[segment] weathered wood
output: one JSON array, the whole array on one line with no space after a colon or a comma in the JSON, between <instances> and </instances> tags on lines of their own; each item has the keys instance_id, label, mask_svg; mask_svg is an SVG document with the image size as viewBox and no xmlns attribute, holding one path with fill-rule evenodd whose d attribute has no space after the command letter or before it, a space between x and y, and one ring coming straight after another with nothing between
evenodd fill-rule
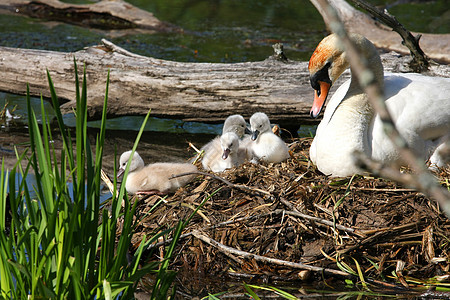
<instances>
[{"instance_id":1,"label":"weathered wood","mask_svg":"<svg viewBox=\"0 0 450 300\"><path fill-rule=\"evenodd\" d=\"M338 12L341 19L346 26L347 31L354 33L362 34L375 44L376 47L398 52L404 54L408 54L409 50L406 46L402 45L402 39L398 33L392 31L392 29L379 23L371 18L367 15L355 9L344 0L329 0L329 2ZM428 57L436 61L450 63L450 34L439 34L417 33L413 32L414 36L421 35L420 46ZM324 12L316 0L310 0L322 16L325 16ZM330 27L329 21L324 17L325 24Z\"/></svg>"},{"instance_id":2,"label":"weathered wood","mask_svg":"<svg viewBox=\"0 0 450 300\"><path fill-rule=\"evenodd\" d=\"M132 29L137 28L147 30L146 33L153 32L181 30L181 29L169 23L160 21L150 12L138 8L124 1L120 0L109 1L104 0L91 4L71 4L62 2L58 0L2 0L0 4L0 11L11 11L15 13L23 14L31 17L63 22L74 24L87 27L106 29Z\"/></svg>"},{"instance_id":3,"label":"weathered wood","mask_svg":"<svg viewBox=\"0 0 450 300\"><path fill-rule=\"evenodd\" d=\"M108 117L115 117L127 115L145 115L150 108L154 117L181 119L185 121L212 122L222 122L229 115L239 113L248 119L254 112L262 111L268 114L273 122L278 123L286 128L296 127L300 124L311 124L318 121L309 117L309 112L313 97L313 91L310 85L307 62L281 61L271 58L258 62L234 63L187 63L162 60L133 54L103 39L103 45L88 48L73 53L0 47L0 73L2 77L0 84L1 91L19 94L24 94L28 82L31 94L49 97L46 69L50 72L60 101L63 113L72 113L75 106L74 56L79 66L86 65L88 92L88 111L90 119L97 119L101 116L108 69L110 73L110 84L108 108ZM395 71L402 67L405 59L392 54L383 54L382 59L387 71ZM434 66L432 70L449 75L450 66ZM340 81L332 87L340 86ZM347 72L342 80L348 78Z\"/></svg>"},{"instance_id":4,"label":"weathered wood","mask_svg":"<svg viewBox=\"0 0 450 300\"><path fill-rule=\"evenodd\" d=\"M71 113L75 105L74 76L73 58L75 57L79 65L86 65L89 101L88 106L90 120L99 118L103 103L107 72L110 70L110 84L108 110L108 116L143 115L151 108L153 117L173 118L189 121L212 122L222 122L231 113L239 113L248 118L254 112L263 111L270 115L273 120L289 125L312 122L309 113L313 92L310 86L306 63L289 61L285 63L272 59L259 62L227 64L219 63L185 63L162 60L137 55L126 51L104 40L104 46L91 47L74 53L66 53L50 51L6 48L0 46L0 72L2 76L0 90L15 93L23 94L29 82L31 94L49 97L48 86L45 70L49 70L61 101L63 113Z\"/></svg>"}]
</instances>

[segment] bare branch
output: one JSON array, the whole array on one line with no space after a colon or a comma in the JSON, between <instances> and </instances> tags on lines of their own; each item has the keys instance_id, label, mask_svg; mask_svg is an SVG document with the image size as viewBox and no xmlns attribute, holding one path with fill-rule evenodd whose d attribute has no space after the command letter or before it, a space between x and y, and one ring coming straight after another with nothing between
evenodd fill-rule
<instances>
[{"instance_id":1,"label":"bare branch","mask_svg":"<svg viewBox=\"0 0 450 300\"><path fill-rule=\"evenodd\" d=\"M430 65L429 60L419 45L419 41L421 36L420 34L416 37L413 36L411 32L406 29L395 17L390 14L385 10L383 11L362 0L351 0L355 5L362 8L380 21L386 25L390 27L401 36L403 40L403 44L409 49L412 57L412 61L410 63L410 67L417 72L422 72L428 70Z\"/></svg>"},{"instance_id":2,"label":"bare branch","mask_svg":"<svg viewBox=\"0 0 450 300\"><path fill-rule=\"evenodd\" d=\"M233 188L235 188L243 190L249 192L256 192L267 195L268 196L274 196L269 192L261 189L248 186L244 185L231 183L231 182L219 176L209 173L198 171L197 172L193 172L183 173L175 175L172 175L169 179L195 174L207 176L220 181L224 183Z\"/></svg>"},{"instance_id":3,"label":"bare branch","mask_svg":"<svg viewBox=\"0 0 450 300\"><path fill-rule=\"evenodd\" d=\"M196 230L195 229L192 233L195 237L210 245L215 247L227 255L235 255L243 257L249 259L254 259L254 260L288 267L293 268L309 270L317 272L322 272L335 275L346 277L351 277L351 275L347 273L342 271L314 266L307 265L302 263L296 263L262 256L243 251L227 246L216 241L203 234Z\"/></svg>"}]
</instances>

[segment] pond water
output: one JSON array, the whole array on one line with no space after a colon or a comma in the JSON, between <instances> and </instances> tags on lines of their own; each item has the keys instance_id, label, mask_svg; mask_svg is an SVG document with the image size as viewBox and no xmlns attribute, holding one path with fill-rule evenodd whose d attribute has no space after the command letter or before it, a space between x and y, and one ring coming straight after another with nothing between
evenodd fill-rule
<instances>
[{"instance_id":1,"label":"pond water","mask_svg":"<svg viewBox=\"0 0 450 300\"><path fill-rule=\"evenodd\" d=\"M69 52L79 50L87 46L99 44L101 39L105 38L130 51L143 55L169 60L192 62L222 62L227 63L263 60L272 54L272 44L282 41L288 58L296 60L307 61L318 42L327 34L322 18L309 1L305 0L292 1L288 0L247 0L243 1L231 0L186 0L129 0L128 2L140 8L153 12L158 19L177 25L184 29L184 33L171 33L147 34L132 32L94 30L77 26L24 17L19 15L0 14L0 46L40 49ZM189 148L188 141L200 147L221 131L221 125L183 122L176 120L166 120L153 118L148 123L138 150L147 163L155 161L181 161L193 156L193 150ZM387 8L410 30L437 33L450 33L450 12L448 0L424 1L389 1L378 0L370 2ZM9 108L16 107L15 115L19 118L6 122L0 122L0 157L11 167L14 163L14 146L25 147L28 139L26 124L27 117L25 97L6 93L0 93L0 110L6 102ZM109 120L105 151L106 155L105 166L107 172L112 173L114 152L120 153L131 148L143 118L139 117L125 117L117 119ZM40 98L32 98L32 105L36 111L40 111ZM65 120L67 125L74 126L74 115L66 115ZM91 122L91 133L95 135L98 122ZM314 128L308 128L299 135L308 135L314 132ZM95 1L72 0L63 2L78 3L91 3ZM50 104L46 103L45 108L48 113L53 114Z\"/></svg>"}]
</instances>

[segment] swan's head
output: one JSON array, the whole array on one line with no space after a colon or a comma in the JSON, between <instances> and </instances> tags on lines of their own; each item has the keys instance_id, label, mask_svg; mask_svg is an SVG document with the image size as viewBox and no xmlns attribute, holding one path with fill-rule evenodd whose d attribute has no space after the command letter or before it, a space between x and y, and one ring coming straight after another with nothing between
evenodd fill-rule
<instances>
[{"instance_id":1,"label":"swan's head","mask_svg":"<svg viewBox=\"0 0 450 300\"><path fill-rule=\"evenodd\" d=\"M235 114L237 115L232 115L227 118L224 123L223 128L222 134L223 134L227 132L234 132L239 138L243 137L245 133L249 133L245 120L241 115Z\"/></svg>"},{"instance_id":2,"label":"swan's head","mask_svg":"<svg viewBox=\"0 0 450 300\"><path fill-rule=\"evenodd\" d=\"M314 101L310 113L311 117L316 118L320 113L325 102L331 87L341 75L350 65L345 52L344 47L336 34L331 34L323 39L316 48L310 59L308 67L310 74L310 81L314 91ZM376 48L368 39L361 35L352 33L350 38L360 53L367 61L367 65L373 73L373 78L382 88L383 84L383 68L380 57Z\"/></svg>"},{"instance_id":3,"label":"swan's head","mask_svg":"<svg viewBox=\"0 0 450 300\"><path fill-rule=\"evenodd\" d=\"M230 154L231 153L235 153L238 151L239 145L239 139L237 135L233 132L228 132L223 134L220 138L221 143L221 147L223 151L222 159L227 159Z\"/></svg>"},{"instance_id":4,"label":"swan's head","mask_svg":"<svg viewBox=\"0 0 450 300\"><path fill-rule=\"evenodd\" d=\"M314 92L314 101L310 113L311 117L316 118L320 113L328 95L330 89L333 84L349 66L343 47L341 46L337 35L333 34L324 38L319 44L311 56L308 67L310 74L310 79L311 85L315 91Z\"/></svg>"},{"instance_id":5,"label":"swan's head","mask_svg":"<svg viewBox=\"0 0 450 300\"><path fill-rule=\"evenodd\" d=\"M259 134L266 132L271 130L270 122L268 117L265 113L259 112L257 112L252 115L250 119L250 124L252 133L251 137L252 141L257 139Z\"/></svg>"},{"instance_id":6,"label":"swan's head","mask_svg":"<svg viewBox=\"0 0 450 300\"><path fill-rule=\"evenodd\" d=\"M132 150L123 153L120 158L119 163L119 169L116 177L120 177L125 171L125 169L130 158ZM130 164L129 172L131 172L137 169L144 167L144 162L140 155L135 151Z\"/></svg>"}]
</instances>

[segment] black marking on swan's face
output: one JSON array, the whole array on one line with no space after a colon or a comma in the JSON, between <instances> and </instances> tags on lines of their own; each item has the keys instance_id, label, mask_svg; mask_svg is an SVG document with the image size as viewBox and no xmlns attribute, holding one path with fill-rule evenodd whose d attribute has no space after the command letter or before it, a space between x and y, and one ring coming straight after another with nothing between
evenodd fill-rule
<instances>
[{"instance_id":1,"label":"black marking on swan's face","mask_svg":"<svg viewBox=\"0 0 450 300\"><path fill-rule=\"evenodd\" d=\"M317 95L319 96L321 95L321 91L319 81L325 82L330 84L331 87L332 83L332 82L329 76L329 70L332 64L331 62L327 62L324 67L323 67L318 71L310 76L310 82L313 89L317 91Z\"/></svg>"}]
</instances>

